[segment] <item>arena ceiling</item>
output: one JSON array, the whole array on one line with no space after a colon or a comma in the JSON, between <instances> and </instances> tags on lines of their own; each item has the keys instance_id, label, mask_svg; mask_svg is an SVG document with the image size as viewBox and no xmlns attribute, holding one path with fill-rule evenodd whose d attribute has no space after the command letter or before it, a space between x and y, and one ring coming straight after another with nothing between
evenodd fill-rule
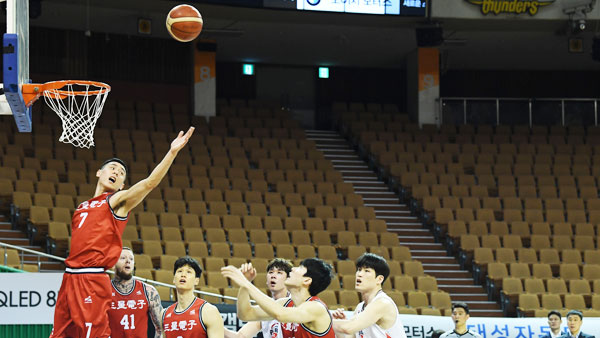
<instances>
[{"instance_id":1,"label":"arena ceiling","mask_svg":"<svg viewBox=\"0 0 600 338\"><path fill-rule=\"evenodd\" d=\"M406 56L416 49L415 28L429 25L424 18L301 12L281 10L253 9L199 4L199 8L205 18L205 29L201 37L216 40L218 44L218 60L235 62L248 61L260 63L297 65L322 65L356 67L401 68L406 67ZM441 22L447 42L441 46L443 69L496 69L517 70L521 69L546 70L600 70L600 63L591 60L591 48L594 30L600 32L600 22L588 22L588 30L580 35L584 44L584 53L568 53L567 21L534 20L447 20ZM137 21L140 17L152 19L152 37L168 38L164 24L165 16L169 9L180 2L164 0L42 0L42 16L31 21L31 25L80 30L90 30L93 34L114 33L137 35Z\"/></svg>"}]
</instances>

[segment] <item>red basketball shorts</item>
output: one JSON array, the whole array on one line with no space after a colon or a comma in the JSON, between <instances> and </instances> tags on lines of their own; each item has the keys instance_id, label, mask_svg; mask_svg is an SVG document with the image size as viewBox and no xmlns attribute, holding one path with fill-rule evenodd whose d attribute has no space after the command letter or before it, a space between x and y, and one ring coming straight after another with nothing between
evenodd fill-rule
<instances>
[{"instance_id":1,"label":"red basketball shorts","mask_svg":"<svg viewBox=\"0 0 600 338\"><path fill-rule=\"evenodd\" d=\"M53 330L49 338L108 338L110 334L109 322L107 312L110 306L111 296L111 289L110 278L103 272L98 273L65 273L62 282L58 295L55 309ZM96 269L102 272L102 268L89 268ZM72 269L75 270L86 270L84 269Z\"/></svg>"}]
</instances>

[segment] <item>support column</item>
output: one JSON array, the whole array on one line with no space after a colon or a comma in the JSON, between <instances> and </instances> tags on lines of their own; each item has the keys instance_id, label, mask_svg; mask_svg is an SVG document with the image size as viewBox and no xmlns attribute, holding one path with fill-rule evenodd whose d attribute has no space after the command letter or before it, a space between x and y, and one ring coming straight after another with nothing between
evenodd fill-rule
<instances>
[{"instance_id":1,"label":"support column","mask_svg":"<svg viewBox=\"0 0 600 338\"><path fill-rule=\"evenodd\" d=\"M216 115L216 43L207 41L200 41L195 45L194 54L194 85L193 89L194 105L194 115L199 116L203 116L208 119L210 117Z\"/></svg>"},{"instance_id":2,"label":"support column","mask_svg":"<svg viewBox=\"0 0 600 338\"><path fill-rule=\"evenodd\" d=\"M412 120L418 121L419 125L428 124L435 124L440 125L438 99L440 95L439 80L439 50L436 48L419 48L408 56L407 61L407 88L408 92L407 99L408 112Z\"/></svg>"}]
</instances>

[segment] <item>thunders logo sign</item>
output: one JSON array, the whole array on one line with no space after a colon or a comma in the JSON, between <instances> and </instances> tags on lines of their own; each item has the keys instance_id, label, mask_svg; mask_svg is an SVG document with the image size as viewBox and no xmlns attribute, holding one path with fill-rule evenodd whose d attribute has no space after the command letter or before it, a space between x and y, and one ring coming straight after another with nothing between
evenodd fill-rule
<instances>
[{"instance_id":1,"label":"thunders logo sign","mask_svg":"<svg viewBox=\"0 0 600 338\"><path fill-rule=\"evenodd\" d=\"M527 13L531 16L533 16L537 14L540 7L545 7L555 2L555 0L464 0L474 5L480 6L481 11L485 16L491 13L495 15L506 13L518 14Z\"/></svg>"}]
</instances>

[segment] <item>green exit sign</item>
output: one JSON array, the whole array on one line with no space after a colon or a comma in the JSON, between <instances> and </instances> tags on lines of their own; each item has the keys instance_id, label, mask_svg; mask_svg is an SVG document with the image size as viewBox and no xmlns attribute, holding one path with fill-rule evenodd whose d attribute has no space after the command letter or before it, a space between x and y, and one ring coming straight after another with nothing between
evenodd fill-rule
<instances>
[{"instance_id":1,"label":"green exit sign","mask_svg":"<svg viewBox=\"0 0 600 338\"><path fill-rule=\"evenodd\" d=\"M243 74L249 76L255 75L254 74L254 64L243 64Z\"/></svg>"},{"instance_id":2,"label":"green exit sign","mask_svg":"<svg viewBox=\"0 0 600 338\"><path fill-rule=\"evenodd\" d=\"M329 78L329 68L327 67L319 67L319 78L325 79Z\"/></svg>"}]
</instances>

